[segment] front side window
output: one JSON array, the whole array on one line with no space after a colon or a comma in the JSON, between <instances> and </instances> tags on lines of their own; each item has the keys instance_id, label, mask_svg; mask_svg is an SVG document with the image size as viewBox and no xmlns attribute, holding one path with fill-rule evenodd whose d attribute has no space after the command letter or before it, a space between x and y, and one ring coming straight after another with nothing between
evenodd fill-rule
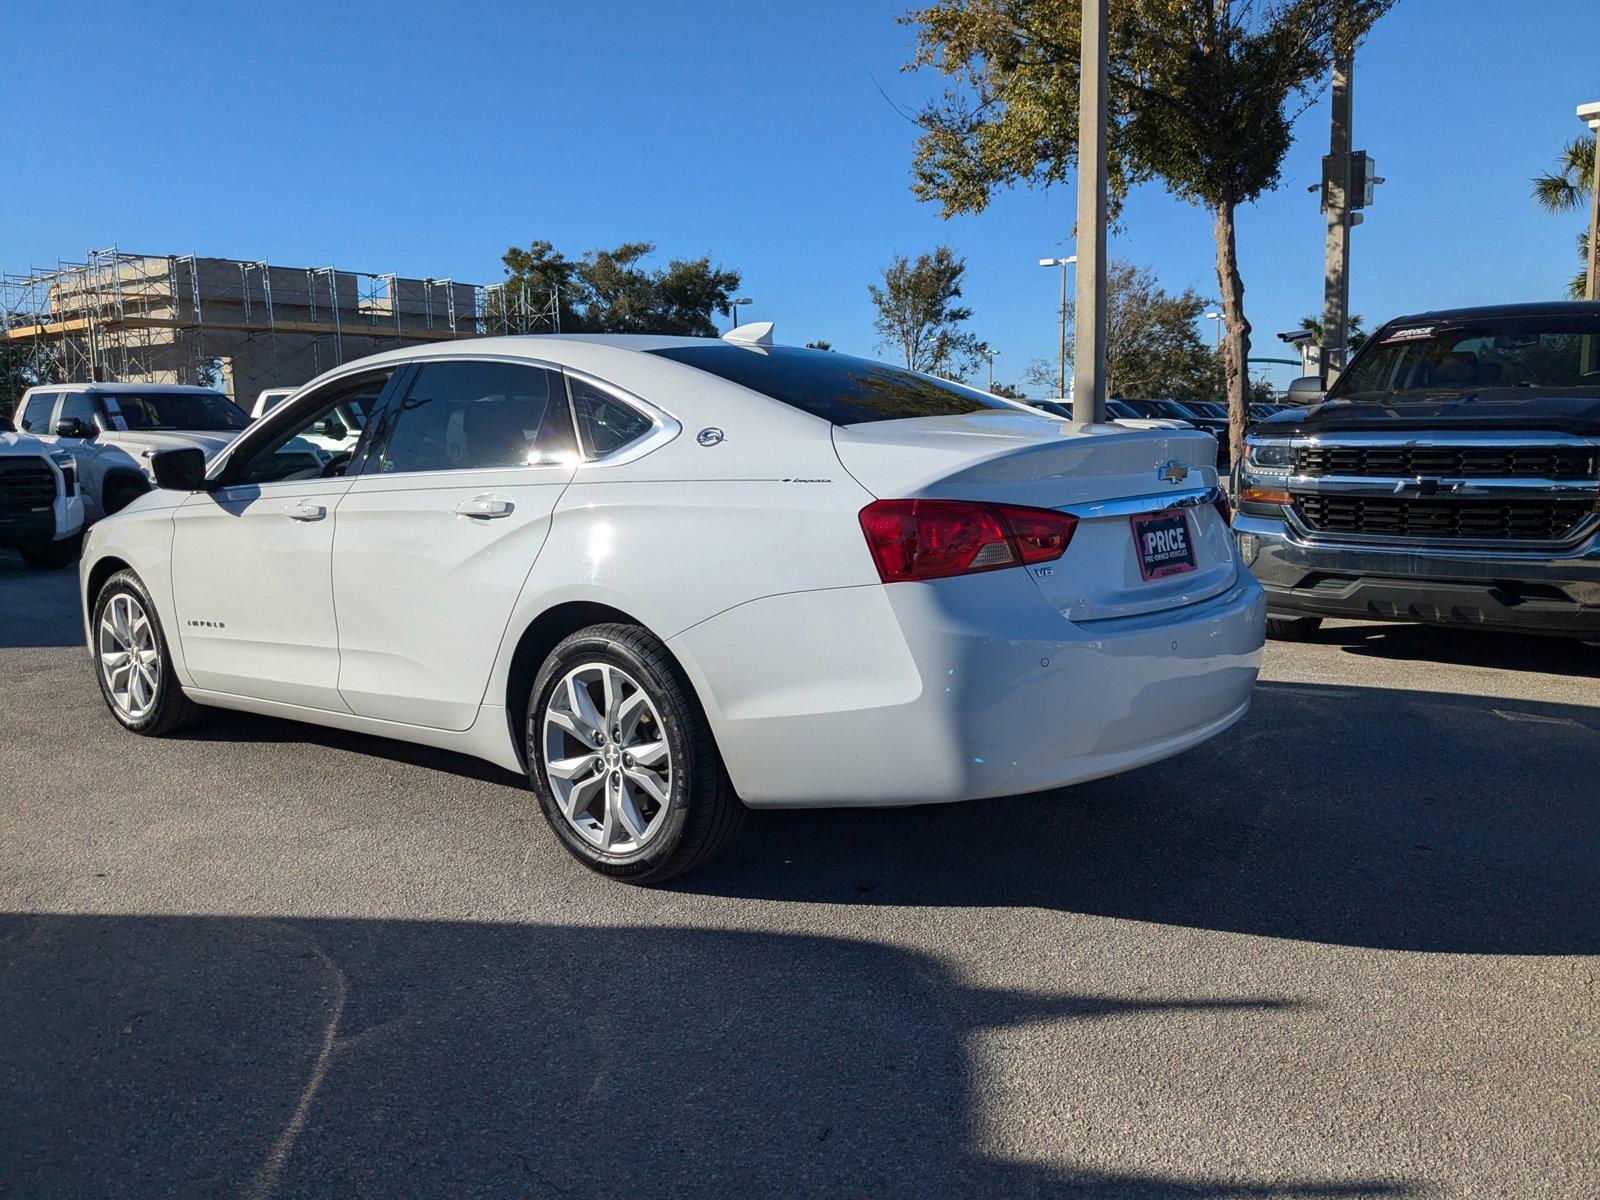
<instances>
[{"instance_id":1,"label":"front side window","mask_svg":"<svg viewBox=\"0 0 1600 1200\"><path fill-rule=\"evenodd\" d=\"M362 432L394 371L382 370L335 381L296 407L301 415L247 451L249 456L228 467L228 484L261 484L343 477L352 463Z\"/></svg>"},{"instance_id":2,"label":"front side window","mask_svg":"<svg viewBox=\"0 0 1600 1200\"><path fill-rule=\"evenodd\" d=\"M75 418L87 425L95 425L95 403L89 395L82 393L68 393L64 398L57 421L58 423Z\"/></svg>"},{"instance_id":3,"label":"front side window","mask_svg":"<svg viewBox=\"0 0 1600 1200\"><path fill-rule=\"evenodd\" d=\"M405 396L385 417L386 432L378 470L389 473L532 467L572 460L575 450L561 373L532 365L481 361L423 363Z\"/></svg>"},{"instance_id":4,"label":"front side window","mask_svg":"<svg viewBox=\"0 0 1600 1200\"><path fill-rule=\"evenodd\" d=\"M106 394L128 430L177 430L203 432L225 432L245 429L250 423L248 416L221 393L204 391L186 392L119 392Z\"/></svg>"},{"instance_id":5,"label":"front side window","mask_svg":"<svg viewBox=\"0 0 1600 1200\"><path fill-rule=\"evenodd\" d=\"M18 426L20 432L38 435L51 433L50 416L58 394L53 392L37 393L30 396L19 417Z\"/></svg>"},{"instance_id":6,"label":"front side window","mask_svg":"<svg viewBox=\"0 0 1600 1200\"><path fill-rule=\"evenodd\" d=\"M619 450L649 433L654 424L650 418L606 391L581 379L568 376L573 408L585 455L590 458L602 458Z\"/></svg>"},{"instance_id":7,"label":"front side window","mask_svg":"<svg viewBox=\"0 0 1600 1200\"><path fill-rule=\"evenodd\" d=\"M832 352L786 347L747 347L724 342L662 348L649 352L702 370L839 425L901 419L963 415L993 409L1017 412L1021 406L962 385L874 361Z\"/></svg>"}]
</instances>

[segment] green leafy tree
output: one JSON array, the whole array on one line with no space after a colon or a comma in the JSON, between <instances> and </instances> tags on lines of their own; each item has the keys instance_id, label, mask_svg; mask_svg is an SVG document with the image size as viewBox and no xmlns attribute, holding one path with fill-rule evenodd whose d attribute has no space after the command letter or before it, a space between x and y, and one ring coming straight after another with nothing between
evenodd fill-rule
<instances>
[{"instance_id":1,"label":"green leafy tree","mask_svg":"<svg viewBox=\"0 0 1600 1200\"><path fill-rule=\"evenodd\" d=\"M832 343L824 339L819 339L805 344L806 348L825 351L833 351Z\"/></svg>"},{"instance_id":2,"label":"green leafy tree","mask_svg":"<svg viewBox=\"0 0 1600 1200\"><path fill-rule=\"evenodd\" d=\"M1024 391L1019 386L997 381L989 386L990 393L1001 398L1024 401L1028 398Z\"/></svg>"},{"instance_id":3,"label":"green leafy tree","mask_svg":"<svg viewBox=\"0 0 1600 1200\"><path fill-rule=\"evenodd\" d=\"M1541 174L1532 181L1532 195L1541 207L1552 213L1563 213L1587 208L1592 194L1597 140L1593 137L1580 137L1570 141L1563 151L1555 171ZM1582 299L1586 295L1587 285L1588 231L1578 234L1578 251L1585 268L1567 282L1567 292L1573 298Z\"/></svg>"},{"instance_id":4,"label":"green leafy tree","mask_svg":"<svg viewBox=\"0 0 1600 1200\"><path fill-rule=\"evenodd\" d=\"M671 260L665 268L650 268L642 262L656 249L650 242L627 242L612 249L591 250L576 260L565 257L549 242L535 241L526 248L512 247L502 257L507 279L502 299L491 301L489 324L494 327L502 315L558 312L562 332L605 333L650 333L701 336L716 336L715 314L726 309L740 282L739 272L713 265L709 257Z\"/></svg>"},{"instance_id":5,"label":"green leafy tree","mask_svg":"<svg viewBox=\"0 0 1600 1200\"><path fill-rule=\"evenodd\" d=\"M1197 330L1196 322L1211 301L1191 286L1176 294L1165 290L1152 270L1120 259L1111 261L1107 273L1107 393L1133 398L1216 399L1224 393L1218 359ZM1024 380L1032 385L1056 389L1057 365L1037 358L1031 362ZM1070 300L1067 351L1070 362L1075 351Z\"/></svg>"},{"instance_id":6,"label":"green leafy tree","mask_svg":"<svg viewBox=\"0 0 1600 1200\"><path fill-rule=\"evenodd\" d=\"M981 356L981 345L976 335L963 327L972 311L959 303L966 263L947 246L941 246L912 260L898 253L882 271L882 282L868 285L869 294L878 311L874 326L879 338L879 348L897 350L910 370L962 379L975 368Z\"/></svg>"},{"instance_id":7,"label":"green leafy tree","mask_svg":"<svg viewBox=\"0 0 1600 1200\"><path fill-rule=\"evenodd\" d=\"M1217 277L1226 319L1225 368L1235 456L1242 452L1250 336L1236 246L1235 211L1277 185L1293 122L1323 85L1337 53L1354 45L1395 0L1118 0L1108 12L1108 181L1114 207L1133 184L1160 179L1171 192L1213 215ZM954 82L922 111L912 169L914 193L941 205L945 215L982 211L996 189L1015 185L1044 186L1065 182L1077 160L1081 0L940 0L902 19L918 27L917 48L908 69L931 68Z\"/></svg>"}]
</instances>

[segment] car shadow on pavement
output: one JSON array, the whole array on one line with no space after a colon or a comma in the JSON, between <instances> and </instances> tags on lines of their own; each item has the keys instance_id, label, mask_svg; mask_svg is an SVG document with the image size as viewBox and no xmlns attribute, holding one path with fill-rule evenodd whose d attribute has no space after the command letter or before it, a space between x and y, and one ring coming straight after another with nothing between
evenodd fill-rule
<instances>
[{"instance_id":1,"label":"car shadow on pavement","mask_svg":"<svg viewBox=\"0 0 1600 1200\"><path fill-rule=\"evenodd\" d=\"M1400 624L1352 624L1320 629L1313 639L1318 643L1339 647L1347 653L1391 660L1441 663L1600 679L1600 649L1573 639L1404 623Z\"/></svg>"},{"instance_id":2,"label":"car shadow on pavement","mask_svg":"<svg viewBox=\"0 0 1600 1200\"><path fill-rule=\"evenodd\" d=\"M1259 685L1252 712L1233 731L1175 758L1123 775L1034 796L909 809L760 812L725 857L671 885L685 891L737 897L892 905L1033 906L1171 925L1376 948L1465 953L1582 955L1600 951L1600 813L1593 765L1600 754L1600 708L1384 689L1268 682Z\"/></svg>"},{"instance_id":3,"label":"car shadow on pavement","mask_svg":"<svg viewBox=\"0 0 1600 1200\"><path fill-rule=\"evenodd\" d=\"M53 570L32 570L24 565L20 556L10 551L0 550L0 649L84 645L84 630L77 592L77 566Z\"/></svg>"},{"instance_id":4,"label":"car shadow on pavement","mask_svg":"<svg viewBox=\"0 0 1600 1200\"><path fill-rule=\"evenodd\" d=\"M981 1114L966 1042L979 1032L1027 1023L1130 1022L1155 1013L1221 1030L1230 1021L1295 1021L1297 1004L1280 998L1045 995L970 988L923 954L859 939L676 928L595 928L448 922L14 914L0 917L0 1024L6 1040L0 1082L0 1194L42 1196L685 1196L1324 1197L1417 1194L1409 1181L1375 1178L1223 1180L1069 1169L990 1158L972 1150Z\"/></svg>"}]
</instances>

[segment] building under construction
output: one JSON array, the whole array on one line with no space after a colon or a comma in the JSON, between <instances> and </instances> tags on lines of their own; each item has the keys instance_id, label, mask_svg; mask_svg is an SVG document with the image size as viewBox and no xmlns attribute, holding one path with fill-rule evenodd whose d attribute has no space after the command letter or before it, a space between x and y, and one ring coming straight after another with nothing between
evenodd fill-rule
<instances>
[{"instance_id":1,"label":"building under construction","mask_svg":"<svg viewBox=\"0 0 1600 1200\"><path fill-rule=\"evenodd\" d=\"M124 253L112 248L89 253L83 261L0 276L0 347L8 347L27 375L41 382L98 381L201 383L218 387L246 408L263 388L298 385L340 363L396 347L491 333L559 332L556 304L531 311L525 294L438 278L408 278L323 267L301 268L250 260Z\"/></svg>"}]
</instances>

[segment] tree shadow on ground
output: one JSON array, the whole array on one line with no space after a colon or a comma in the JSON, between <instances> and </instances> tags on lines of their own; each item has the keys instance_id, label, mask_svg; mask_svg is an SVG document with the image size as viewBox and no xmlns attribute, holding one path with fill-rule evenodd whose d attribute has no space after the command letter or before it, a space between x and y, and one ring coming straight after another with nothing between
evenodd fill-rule
<instances>
[{"instance_id":1,"label":"tree shadow on ground","mask_svg":"<svg viewBox=\"0 0 1600 1200\"><path fill-rule=\"evenodd\" d=\"M987 1159L973 1151L974 1091L965 1044L978 1031L1030 1022L1139 1021L1145 1014L1182 1012L1195 1022L1295 1021L1299 1006L1281 997L1136 997L1032 994L967 988L930 957L863 940L699 930L339 920L11 915L0 919L0 1027L7 1031L0 1083L0 1193L33 1196L691 1196L1318 1197L1410 1194L1405 1182L1379 1179L1212 1180L1066 1170Z\"/></svg>"},{"instance_id":2,"label":"tree shadow on ground","mask_svg":"<svg viewBox=\"0 0 1600 1200\"><path fill-rule=\"evenodd\" d=\"M1600 709L1382 689L1264 683L1249 717L1226 735L1166 762L1062 791L1018 798L909 809L766 812L755 814L742 840L722 859L672 885L686 891L739 897L896 905L1033 906L1173 925L1348 945L1438 952L1575 955L1600 953L1600 807L1592 764L1600 753Z\"/></svg>"}]
</instances>

